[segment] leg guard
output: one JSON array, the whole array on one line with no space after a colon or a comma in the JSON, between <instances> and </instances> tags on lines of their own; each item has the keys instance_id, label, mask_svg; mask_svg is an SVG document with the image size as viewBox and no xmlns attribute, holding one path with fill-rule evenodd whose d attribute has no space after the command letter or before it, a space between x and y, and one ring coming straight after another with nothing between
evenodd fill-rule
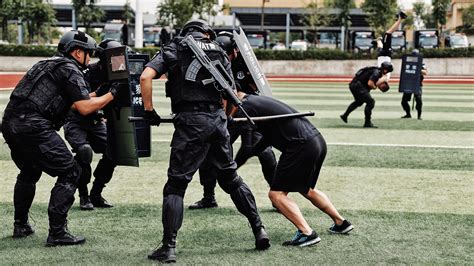
<instances>
[{"instance_id":1,"label":"leg guard","mask_svg":"<svg viewBox=\"0 0 474 266\"><path fill-rule=\"evenodd\" d=\"M77 186L77 182L81 173L81 169L79 165L75 164L73 168L67 175L63 176L59 176L57 181L55 185L51 191L51 194L48 208L48 212L50 227L50 234L55 235L63 233L66 229L67 219L67 215L70 208L74 202L74 196Z\"/></svg>"},{"instance_id":2,"label":"leg guard","mask_svg":"<svg viewBox=\"0 0 474 266\"><path fill-rule=\"evenodd\" d=\"M367 98L366 106L364 112L366 121L370 121L371 119L371 117L372 111L375 105L375 100L373 98L369 98L368 100Z\"/></svg>"},{"instance_id":3,"label":"leg guard","mask_svg":"<svg viewBox=\"0 0 474 266\"><path fill-rule=\"evenodd\" d=\"M95 177L92 189L91 190L91 196L100 196L105 185L111 180L114 170L116 166L112 161L104 156L98 163L98 164L94 172L94 177Z\"/></svg>"},{"instance_id":4,"label":"leg guard","mask_svg":"<svg viewBox=\"0 0 474 266\"><path fill-rule=\"evenodd\" d=\"M82 173L78 184L79 196L88 196L87 184L88 185L89 184L91 177L91 164L93 155L93 151L90 145L89 144L85 144L83 145L82 145L76 149L76 154L75 158L77 162L81 167L82 169Z\"/></svg>"},{"instance_id":5,"label":"leg guard","mask_svg":"<svg viewBox=\"0 0 474 266\"><path fill-rule=\"evenodd\" d=\"M35 183L25 183L18 179L14 188L14 200L13 198L15 210L14 215L15 222L20 224L24 224L28 222L28 216L29 210L31 206L35 195L35 191L36 187Z\"/></svg>"},{"instance_id":6,"label":"leg guard","mask_svg":"<svg viewBox=\"0 0 474 266\"><path fill-rule=\"evenodd\" d=\"M254 233L262 227L264 227L260 219L257 209L254 196L249 188L246 184L242 182L240 186L232 192L230 194L232 200L235 205L240 213L244 215L248 220L251 226Z\"/></svg>"},{"instance_id":7,"label":"leg guard","mask_svg":"<svg viewBox=\"0 0 474 266\"><path fill-rule=\"evenodd\" d=\"M268 184L269 185L271 185L276 169L277 163L275 155L271 147L267 147L263 152L258 155L258 159L259 159L264 177Z\"/></svg>"},{"instance_id":8,"label":"leg guard","mask_svg":"<svg viewBox=\"0 0 474 266\"><path fill-rule=\"evenodd\" d=\"M163 245L174 248L176 244L176 237L178 231L182 225L183 219L183 199L184 193L176 194L173 192L177 192L177 189L173 189L166 183L164 190L164 194L162 214L163 234Z\"/></svg>"}]
</instances>

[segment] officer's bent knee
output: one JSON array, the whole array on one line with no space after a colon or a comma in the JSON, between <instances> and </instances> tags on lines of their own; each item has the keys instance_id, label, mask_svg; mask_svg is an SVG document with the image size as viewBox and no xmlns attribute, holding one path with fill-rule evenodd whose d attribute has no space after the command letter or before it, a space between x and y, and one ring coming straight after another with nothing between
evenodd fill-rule
<instances>
[{"instance_id":1,"label":"officer's bent knee","mask_svg":"<svg viewBox=\"0 0 474 266\"><path fill-rule=\"evenodd\" d=\"M90 145L88 144L84 144L80 146L77 149L76 155L78 162L88 164L92 163L93 151Z\"/></svg>"},{"instance_id":2,"label":"officer's bent knee","mask_svg":"<svg viewBox=\"0 0 474 266\"><path fill-rule=\"evenodd\" d=\"M233 179L228 179L222 180L224 179L218 179L218 182L220 186L226 193L230 194L241 186L243 182L242 178L240 176L236 175Z\"/></svg>"},{"instance_id":3,"label":"officer's bent knee","mask_svg":"<svg viewBox=\"0 0 474 266\"><path fill-rule=\"evenodd\" d=\"M63 174L58 175L58 178L57 182L60 183L71 183L77 186L79 180L82 172L82 168L81 167L78 163L74 161L74 164Z\"/></svg>"},{"instance_id":4,"label":"officer's bent knee","mask_svg":"<svg viewBox=\"0 0 474 266\"><path fill-rule=\"evenodd\" d=\"M163 191L163 195L164 197L170 195L175 194L173 195L178 195L182 197L184 197L187 185L186 186L176 185L175 183L171 182L168 181L165 185Z\"/></svg>"}]
</instances>

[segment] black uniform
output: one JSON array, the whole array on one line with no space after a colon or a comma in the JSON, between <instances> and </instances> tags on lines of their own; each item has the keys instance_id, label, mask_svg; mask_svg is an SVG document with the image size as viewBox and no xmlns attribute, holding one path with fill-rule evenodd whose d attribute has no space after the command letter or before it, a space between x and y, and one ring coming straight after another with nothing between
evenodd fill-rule
<instances>
[{"instance_id":1,"label":"black uniform","mask_svg":"<svg viewBox=\"0 0 474 266\"><path fill-rule=\"evenodd\" d=\"M22 79L13 91L3 117L2 128L3 136L11 150L12 159L20 170L14 190L15 223L24 224L28 222L28 215L35 193L35 185L41 177L42 172L58 177L57 181L52 190L48 210L50 229L50 235L64 234L67 220L67 213L74 201L74 195L81 172L81 168L74 159L66 144L56 131L62 126L65 117L73 102L89 99L89 92L79 65L74 61L65 57L55 57L50 59L41 61L33 66Z\"/></svg>"},{"instance_id":2,"label":"black uniform","mask_svg":"<svg viewBox=\"0 0 474 266\"><path fill-rule=\"evenodd\" d=\"M66 139L76 154L75 158L82 168L82 173L78 185L79 197L89 197L87 186L90 181L92 173L91 165L92 159L92 152L98 153L103 155L98 163L94 173L95 178L93 187L91 191L91 200L98 205L102 202L101 193L104 187L111 179L116 165L107 155L107 131L105 122L102 122L101 115L97 112L87 116L83 116L76 111L70 111L67 117L64 127L64 133ZM90 85L92 91L96 90L99 86L103 85L107 82L106 77L99 62L90 65L88 70L85 75L85 79Z\"/></svg>"},{"instance_id":3,"label":"black uniform","mask_svg":"<svg viewBox=\"0 0 474 266\"><path fill-rule=\"evenodd\" d=\"M408 118L411 117L410 107L409 103L413 94L415 98L415 103L416 101L415 107L417 111L417 115L418 119L421 119L422 107L423 103L422 102L422 88L423 84L424 76L425 75L421 74L420 83L420 88L419 92L411 93L403 93L402 99L401 103L402 107L406 113L406 116L403 116ZM423 63L423 68L421 69L426 69L425 65Z\"/></svg>"},{"instance_id":4,"label":"black uniform","mask_svg":"<svg viewBox=\"0 0 474 266\"><path fill-rule=\"evenodd\" d=\"M200 166L206 160L214 170L218 172L218 182L224 191L229 193L238 210L248 218L254 233L260 230L263 226L258 214L254 198L249 188L237 174L236 170L237 166L232 157L231 147L227 127L227 118L221 104L221 95L215 88L213 84L203 85L202 81L211 77L208 71L203 67L197 69L189 67L195 59L191 49L179 45L183 37L177 37L166 46L162 50L147 66L153 68L157 73L157 77L167 72L169 77L166 86L166 95L171 98L172 111L176 114L174 121L175 130L172 139L170 161L168 171L168 180L164 187L163 212L162 216L163 228L163 246L174 249L177 233L182 224L183 218L183 199L187 187L193 176ZM228 57L217 44L207 39L196 38L200 45L211 60L219 60L230 75L231 69Z\"/></svg>"},{"instance_id":5,"label":"black uniform","mask_svg":"<svg viewBox=\"0 0 474 266\"><path fill-rule=\"evenodd\" d=\"M349 85L350 90L353 96L355 101L351 103L348 107L346 111L341 117L345 117L346 121L349 114L357 108L361 106L366 102L366 106L364 111L365 115L365 123L366 125L371 123L371 118L372 110L375 105L375 101L372 97L370 93L371 89L368 85L368 81L371 80L375 83L383 76L382 72L380 68L376 67L366 67L359 70Z\"/></svg>"},{"instance_id":6,"label":"black uniform","mask_svg":"<svg viewBox=\"0 0 474 266\"><path fill-rule=\"evenodd\" d=\"M249 146L244 146L237 154L235 160L240 164L245 162L252 154L270 146L274 147L282 152L277 166L276 171L270 186L271 190L275 191L296 192L307 193L310 188L314 188L323 162L326 154L326 144L320 132L305 118L292 118L288 119L272 120L264 122L260 122L254 127L247 123L240 126L243 143L250 143L254 140L252 136L253 131L257 131L262 135L262 139L255 143ZM267 116L296 113L297 111L288 105L277 100L263 96L246 95L243 101L242 107L247 111L250 116ZM244 117L240 111L236 115L236 117Z\"/></svg>"},{"instance_id":7,"label":"black uniform","mask_svg":"<svg viewBox=\"0 0 474 266\"><path fill-rule=\"evenodd\" d=\"M235 81L239 91L243 91L247 94L258 95L257 87L240 52L234 60L232 60L231 67ZM276 166L277 165L276 158L271 146L270 146L262 151L252 155L257 156L261 165L263 174L266 181L270 185L275 172ZM216 187L217 173L210 171L210 170L207 164L199 169L200 181L204 188L204 198L207 199L214 198L214 188ZM232 145L240 135L240 130L235 126L228 127L230 138ZM262 138L261 134L254 130L252 137L253 141L248 143L242 141L241 148L248 148L248 146L256 143ZM241 167L243 165L236 161L237 167Z\"/></svg>"}]
</instances>

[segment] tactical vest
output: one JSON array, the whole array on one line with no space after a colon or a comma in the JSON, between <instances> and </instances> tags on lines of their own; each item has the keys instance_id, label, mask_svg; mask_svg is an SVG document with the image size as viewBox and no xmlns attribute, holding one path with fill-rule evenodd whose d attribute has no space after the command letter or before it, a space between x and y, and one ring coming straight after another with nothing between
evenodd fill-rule
<instances>
[{"instance_id":1,"label":"tactical vest","mask_svg":"<svg viewBox=\"0 0 474 266\"><path fill-rule=\"evenodd\" d=\"M212 78L212 76L205 67L201 65L189 48L181 45L180 42L183 39L177 36L170 45L177 47L175 51L164 49L165 60L172 64L168 72L167 96L171 98L172 103L172 107L182 104L202 102L219 103L221 99L221 95L212 82L206 84L202 83ZM218 44L207 40L200 40L196 40L211 61L218 60L223 63L226 57L225 53L219 48ZM169 62L175 60L175 62Z\"/></svg>"},{"instance_id":2,"label":"tactical vest","mask_svg":"<svg viewBox=\"0 0 474 266\"><path fill-rule=\"evenodd\" d=\"M358 81L362 83L365 87L367 87L367 83L370 78L371 75L373 70L379 69L379 67L373 66L368 66L370 67L365 67L359 70L355 75L351 83L357 82Z\"/></svg>"},{"instance_id":3,"label":"tactical vest","mask_svg":"<svg viewBox=\"0 0 474 266\"><path fill-rule=\"evenodd\" d=\"M66 80L56 80L54 73L59 65L63 65L67 63L71 63L71 60L64 57L55 57L41 61L34 65L26 74L15 88L10 97L11 100L17 100L30 101L36 106L36 110L47 119L55 123L61 122L64 118L72 103L67 102L62 88L64 88Z\"/></svg>"}]
</instances>

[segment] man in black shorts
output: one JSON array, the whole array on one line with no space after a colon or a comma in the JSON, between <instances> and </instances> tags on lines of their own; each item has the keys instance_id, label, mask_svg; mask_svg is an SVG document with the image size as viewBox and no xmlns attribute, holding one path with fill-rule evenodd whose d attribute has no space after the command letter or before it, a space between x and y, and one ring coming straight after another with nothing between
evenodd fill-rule
<instances>
[{"instance_id":1,"label":"man in black shorts","mask_svg":"<svg viewBox=\"0 0 474 266\"><path fill-rule=\"evenodd\" d=\"M240 128L243 142L252 143L252 131L257 131L264 137L257 143L253 145L255 153L269 146L276 148L282 152L270 188L269 197L275 207L290 221L298 228L294 238L282 244L286 246L308 246L316 244L321 240L317 233L309 226L296 203L288 197L288 192L299 192L315 206L328 215L334 221L334 225L329 229L330 232L340 234L347 233L354 228L351 223L342 217L326 195L315 187L327 151L325 140L317 129L305 118L288 118L290 119L272 120L258 123L255 127L247 123L241 123ZM243 102L242 106L250 115L255 117L297 113L295 109L275 99L263 96L248 95L239 91L239 97ZM252 155L248 153L238 153L234 160L244 162ZM239 110L234 117L244 117Z\"/></svg>"}]
</instances>

